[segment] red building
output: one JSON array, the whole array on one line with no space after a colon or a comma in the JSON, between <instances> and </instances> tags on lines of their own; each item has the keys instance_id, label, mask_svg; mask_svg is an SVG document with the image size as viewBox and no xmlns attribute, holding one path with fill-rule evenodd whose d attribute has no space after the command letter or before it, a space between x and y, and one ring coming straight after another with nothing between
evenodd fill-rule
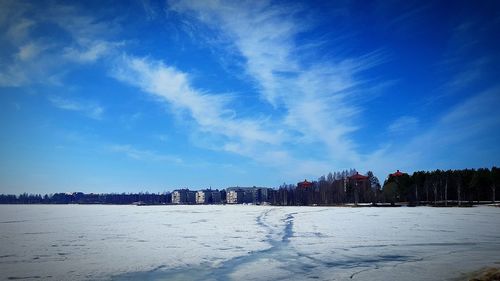
<instances>
[{"instance_id":1,"label":"red building","mask_svg":"<svg viewBox=\"0 0 500 281\"><path fill-rule=\"evenodd\" d=\"M401 170L398 170L394 173L390 174L390 176L397 177L399 177L404 175L407 174L399 171Z\"/></svg>"},{"instance_id":2,"label":"red building","mask_svg":"<svg viewBox=\"0 0 500 281\"><path fill-rule=\"evenodd\" d=\"M348 176L348 181L349 185L352 189L351 197L355 204L359 202L370 202L371 200L370 191L370 186L369 177L362 175L357 172L353 175L349 177Z\"/></svg>"},{"instance_id":3,"label":"red building","mask_svg":"<svg viewBox=\"0 0 500 281\"><path fill-rule=\"evenodd\" d=\"M297 187L299 188L303 188L306 189L312 187L313 183L308 181L305 179L304 181L300 182L297 183Z\"/></svg>"},{"instance_id":4,"label":"red building","mask_svg":"<svg viewBox=\"0 0 500 281\"><path fill-rule=\"evenodd\" d=\"M351 180L358 181L362 181L370 179L366 176L364 176L360 174L357 171L356 174L348 178Z\"/></svg>"}]
</instances>

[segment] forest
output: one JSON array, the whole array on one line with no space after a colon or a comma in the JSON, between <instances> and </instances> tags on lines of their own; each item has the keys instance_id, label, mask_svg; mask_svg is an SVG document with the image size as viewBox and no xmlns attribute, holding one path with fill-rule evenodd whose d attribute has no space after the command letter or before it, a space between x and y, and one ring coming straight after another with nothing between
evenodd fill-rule
<instances>
[{"instance_id":1,"label":"forest","mask_svg":"<svg viewBox=\"0 0 500 281\"><path fill-rule=\"evenodd\" d=\"M311 188L301 188L297 185L282 184L277 190L272 203L278 205L339 205L353 203L371 203L375 205L379 203L389 203L393 205L403 202L409 205L433 205L437 206L470 205L477 203L495 202L498 198L497 188L500 184L500 168L494 167L490 169L486 168L477 169L417 171L410 175L405 173L389 174L382 186L377 178L370 170L366 175L366 179L358 180L353 180L353 175L358 173L354 170L332 173L325 176L321 176L318 180L313 182Z\"/></svg>"}]
</instances>

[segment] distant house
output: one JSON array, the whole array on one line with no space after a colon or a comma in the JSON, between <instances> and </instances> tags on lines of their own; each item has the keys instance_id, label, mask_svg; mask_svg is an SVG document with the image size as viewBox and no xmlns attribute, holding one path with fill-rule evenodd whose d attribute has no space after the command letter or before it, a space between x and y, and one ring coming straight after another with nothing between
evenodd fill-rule
<instances>
[{"instance_id":1,"label":"distant house","mask_svg":"<svg viewBox=\"0 0 500 281\"><path fill-rule=\"evenodd\" d=\"M370 194L370 184L369 177L362 175L357 172L355 174L349 177L348 178L348 184L352 189L352 194L354 203L356 204L359 202L369 202L371 198L368 198L368 194Z\"/></svg>"},{"instance_id":2,"label":"distant house","mask_svg":"<svg viewBox=\"0 0 500 281\"><path fill-rule=\"evenodd\" d=\"M390 176L395 177L399 177L407 174L399 171L401 170L398 170L394 173L390 174Z\"/></svg>"},{"instance_id":3,"label":"distant house","mask_svg":"<svg viewBox=\"0 0 500 281\"><path fill-rule=\"evenodd\" d=\"M193 191L188 190L190 189L180 189L172 192L172 203L175 204L192 204L196 203L196 193Z\"/></svg>"},{"instance_id":4,"label":"distant house","mask_svg":"<svg viewBox=\"0 0 500 281\"><path fill-rule=\"evenodd\" d=\"M313 183L308 181L307 180L306 178L304 181L300 182L297 183L297 187L300 188L305 189L309 188L313 186Z\"/></svg>"},{"instance_id":5,"label":"distant house","mask_svg":"<svg viewBox=\"0 0 500 281\"><path fill-rule=\"evenodd\" d=\"M362 175L357 172L355 174L347 178L352 181L354 181L361 182L369 180L370 179L366 176Z\"/></svg>"},{"instance_id":6,"label":"distant house","mask_svg":"<svg viewBox=\"0 0 500 281\"><path fill-rule=\"evenodd\" d=\"M314 201L315 203L315 199L318 195L317 193L319 192L318 185L305 179L304 181L300 182L297 183L296 194L296 204L299 205L308 205L313 204Z\"/></svg>"}]
</instances>

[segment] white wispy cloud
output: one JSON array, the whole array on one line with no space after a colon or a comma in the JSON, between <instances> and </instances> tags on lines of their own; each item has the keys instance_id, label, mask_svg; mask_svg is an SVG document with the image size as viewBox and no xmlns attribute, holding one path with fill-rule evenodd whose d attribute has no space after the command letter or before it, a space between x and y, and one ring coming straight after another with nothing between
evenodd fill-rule
<instances>
[{"instance_id":1,"label":"white wispy cloud","mask_svg":"<svg viewBox=\"0 0 500 281\"><path fill-rule=\"evenodd\" d=\"M6 29L5 33L0 34L0 41L11 53L4 53L0 61L0 86L17 87L38 83L49 84L55 81L53 77L58 77L56 84L62 84L60 79L69 69L73 68L78 64L91 63L109 55L125 44L121 41L114 41L109 39L118 29L117 25L112 22L100 21L73 6L55 4L47 5L42 13L37 5L26 1L1 1L0 10L7 11L0 14L5 16L0 21L0 28ZM61 33L68 36L48 37L37 32L37 28L48 24L54 25Z\"/></svg>"},{"instance_id":2,"label":"white wispy cloud","mask_svg":"<svg viewBox=\"0 0 500 281\"><path fill-rule=\"evenodd\" d=\"M165 134L156 134L152 135L152 138L158 141L165 143L170 139L169 135Z\"/></svg>"},{"instance_id":3,"label":"white wispy cloud","mask_svg":"<svg viewBox=\"0 0 500 281\"><path fill-rule=\"evenodd\" d=\"M34 42L29 42L19 48L18 57L21 61L24 61L32 59L45 49L45 47L38 44Z\"/></svg>"},{"instance_id":4,"label":"white wispy cloud","mask_svg":"<svg viewBox=\"0 0 500 281\"><path fill-rule=\"evenodd\" d=\"M108 150L112 152L119 153L123 154L130 158L135 160L148 161L161 161L170 162L179 164L183 162L181 158L175 156L163 154L154 151L139 149L131 145L127 144L115 144L107 147Z\"/></svg>"},{"instance_id":5,"label":"white wispy cloud","mask_svg":"<svg viewBox=\"0 0 500 281\"><path fill-rule=\"evenodd\" d=\"M193 75L162 59L121 53L120 48L124 41L110 39L120 31L120 26L111 20L103 21L70 5L50 5L44 13L34 13L32 4L20 1L5 1L0 4L0 25L6 32L3 39L13 50L0 66L0 86L21 86L33 83L51 81L53 77L62 77L69 66L100 62L104 57L109 64L111 76L148 94L194 124L193 143L207 142L207 147L241 155L268 166L278 167L280 171L292 176L317 175L330 170L354 167L362 169L377 169L382 175L395 167L416 167L430 161L429 153L438 154L456 145L471 153L484 153L475 138L486 133L488 127L497 128L500 117L492 105L499 104L499 92L497 87L471 97L442 115L431 125L424 128L416 117L403 115L382 131L397 134L419 127L420 131L404 143L391 137L373 153L361 154L352 134L362 128L363 100L370 100L365 90L376 86L360 78L362 73L383 62L383 58L378 51L355 57L329 54L327 59L317 54L314 41L301 46L296 39L303 32L308 30L311 24L301 18L307 11L302 6L264 1L218 1L170 0L169 5L170 11L185 17L180 21L200 23L216 33L217 40L205 42L230 54L231 63L242 65L245 73L242 78L253 82L260 96L259 102L266 103L270 111L241 115L236 104L237 94L216 93L194 86ZM104 111L100 104L78 99L53 96L48 99L55 106L64 110L79 112L91 118L101 119ZM130 145L111 145L107 149L139 160L180 162L178 158L148 150L142 150ZM49 43L33 33L35 27L48 23L56 26L67 35ZM463 88L463 82L477 81L485 71L474 69L448 82L454 88ZM471 141L474 147L467 147L465 140ZM305 152L314 150L316 154L309 156ZM147 0L144 8L151 13ZM160 14L150 14L151 21Z\"/></svg>"},{"instance_id":6,"label":"white wispy cloud","mask_svg":"<svg viewBox=\"0 0 500 281\"><path fill-rule=\"evenodd\" d=\"M312 172L313 168L326 167L326 162L314 160L300 161L292 155L292 151L283 148L284 144L292 139L283 128L283 122L275 122L265 118L242 118L232 109L232 97L227 95L210 93L193 87L188 74L181 71L160 61L155 61L150 59L124 56L115 62L115 66L111 72L112 76L119 80L139 88L144 92L155 97L158 101L168 104L173 111L194 121L196 125L192 141L196 145L215 150L229 152L247 157L261 164L279 169L283 174L292 175L297 173L297 163L301 162L301 174Z\"/></svg>"},{"instance_id":7,"label":"white wispy cloud","mask_svg":"<svg viewBox=\"0 0 500 281\"><path fill-rule=\"evenodd\" d=\"M291 56L294 48L293 36L300 30L288 14L289 10L271 6L268 2L260 1L246 1L237 3L229 1L169 1L170 7L175 12L192 14L203 22L220 28L228 39L234 41L234 45L247 60L247 73L256 79L266 100L275 105L279 102L279 98L282 94L282 86L277 80L279 72L286 73L298 71L295 60Z\"/></svg>"},{"instance_id":8,"label":"white wispy cloud","mask_svg":"<svg viewBox=\"0 0 500 281\"><path fill-rule=\"evenodd\" d=\"M393 122L387 129L391 134L409 133L410 141L404 143L396 138L380 144L380 148L372 153L364 154L360 153L351 134L360 129L360 120L364 105L359 103L360 99L370 100L362 95L362 90L368 87L359 74L383 62L385 58L376 52L356 57L333 56L325 61L310 55L311 50L298 45L295 40L298 34L308 28L308 24L295 15L302 9L298 6L285 6L266 1L245 1L236 3L229 1L183 1L169 0L170 9L191 19L210 26L228 40L244 59L246 72L256 83L262 98L278 110L284 109L283 119L278 121L280 127L295 138L284 141L292 146L270 147L261 147L262 151L261 155L286 170L300 171L326 169L335 169L353 166L363 169L376 169L380 174L384 174L396 167L413 167L432 161L428 153L437 153L440 149L455 144L466 147L465 143L459 140L466 135L472 137L476 131L486 130L485 124L492 120L478 111L470 111L477 103L486 99L480 94L454 108L429 127L420 128L420 120L412 116L403 116ZM316 144L325 146L323 159L302 157L298 162L291 154L302 146L310 148ZM226 148L231 151L238 151L250 157L257 158L243 143L227 143ZM459 113L467 115L452 122L446 121ZM469 128L465 135L457 127ZM286 165L293 161L295 166ZM498 116L491 111L491 116Z\"/></svg>"},{"instance_id":9,"label":"white wispy cloud","mask_svg":"<svg viewBox=\"0 0 500 281\"><path fill-rule=\"evenodd\" d=\"M4 28L6 38L16 44L20 44L28 38L31 30L35 26L35 21L26 16L25 11L33 9L33 4L25 1L5 0L0 3L0 27Z\"/></svg>"},{"instance_id":10,"label":"white wispy cloud","mask_svg":"<svg viewBox=\"0 0 500 281\"><path fill-rule=\"evenodd\" d=\"M230 96L219 94L212 94L196 89L192 87L187 74L167 65L160 61L155 61L146 59L127 56L123 56L115 65L112 74L115 78L140 88L141 90L154 96L161 101L166 102L171 105L172 109L180 113L187 113L198 125L201 131L222 135L231 138L235 138L249 142L261 142L275 144L280 142L280 133L275 131L272 132L262 128L263 124L256 120L236 118L231 112L230 104L231 100Z\"/></svg>"},{"instance_id":11,"label":"white wispy cloud","mask_svg":"<svg viewBox=\"0 0 500 281\"><path fill-rule=\"evenodd\" d=\"M500 87L496 86L475 94L449 109L431 124L422 128L407 141L393 143L373 153L364 163L367 168L371 167L381 175L387 174L387 172L396 168L409 171L434 169L482 167L496 165L489 156L494 155L499 155L500 149L483 144L493 141L493 143L500 142L497 135L493 134L500 126L500 112L496 109L500 101ZM463 159L467 159L467 163L464 163Z\"/></svg>"},{"instance_id":12,"label":"white wispy cloud","mask_svg":"<svg viewBox=\"0 0 500 281\"><path fill-rule=\"evenodd\" d=\"M296 45L295 41L298 34L308 28L308 24L295 15L302 10L297 6L279 6L266 1L246 1L242 2L220 1L203 2L197 1L169 1L171 10L195 19L216 29L232 41L235 47L245 59L246 72L257 84L263 99L278 109L284 108L284 116L280 125L288 131L298 133L301 137L294 139L325 146L329 159L341 167L351 165L359 161L360 156L349 134L358 129L353 122L362 109L355 101L356 96L354 88L364 82L355 76L378 63L376 54L355 58L341 58L327 62L320 60L314 61L307 54L312 51Z\"/></svg>"},{"instance_id":13,"label":"white wispy cloud","mask_svg":"<svg viewBox=\"0 0 500 281\"><path fill-rule=\"evenodd\" d=\"M103 107L98 104L94 102L70 99L57 96L52 96L48 98L52 105L60 109L79 112L85 115L90 118L98 120L102 119L102 114L103 116L104 111Z\"/></svg>"},{"instance_id":14,"label":"white wispy cloud","mask_svg":"<svg viewBox=\"0 0 500 281\"><path fill-rule=\"evenodd\" d=\"M488 17L480 18L468 19L460 22L450 31L450 35L448 39L448 46L443 53L442 58L435 64L435 72L438 73L438 77L443 77L442 85L436 90L436 94L429 99L429 103L435 102L445 98L449 98L454 95L469 95L471 91L476 91L477 88L491 87L492 86L490 81L495 79L493 70L500 62L500 55L496 51L494 45L490 45L491 32L498 29L495 21L489 21Z\"/></svg>"},{"instance_id":15,"label":"white wispy cloud","mask_svg":"<svg viewBox=\"0 0 500 281\"><path fill-rule=\"evenodd\" d=\"M74 47L66 47L63 52L63 57L69 61L72 61L82 63L92 63L103 57L104 57L121 45L124 45L121 43L114 43L103 41L93 41L85 47L80 46Z\"/></svg>"},{"instance_id":16,"label":"white wispy cloud","mask_svg":"<svg viewBox=\"0 0 500 281\"><path fill-rule=\"evenodd\" d=\"M213 93L193 87L189 75L159 60L128 55L116 57L118 49L122 43L109 40L109 34L120 28L110 22L102 22L70 6L51 5L45 14L32 18L28 18L30 6L25 7L22 24L13 19L8 24L21 27L25 34L29 34L32 27L44 22L54 23L73 39L67 42L56 42L47 46L38 45L27 36L20 40L16 57L5 73L0 73L0 80L17 86L34 81L48 81L50 77L58 77L58 69L66 63L94 63L102 57L115 57L112 75L119 80L134 86L168 104L176 112L190 117L195 123L199 132L212 136L212 148L239 154L276 167L285 167L290 171L295 169L291 163L298 162L293 153L302 146L323 146L327 149L323 160L305 159L302 164L309 167L325 167L327 162L342 167L350 166L360 159L353 141L347 136L358 128L351 121L356 117L361 109L351 100L354 96L352 89L362 82L354 75L373 65L373 57L339 59L333 62L315 61L302 62L298 54L309 51L303 46L295 46L296 35L307 28L303 21L299 21L294 13L300 11L300 7L290 6L283 7L265 2L245 2L241 5L234 3L186 1L171 3L171 8L180 13L191 12L203 22L220 29L222 36L229 40L244 59L247 77L255 82L262 98L276 109L272 118L263 113L241 118L233 106L233 97L225 94ZM97 119L101 118L103 107L52 96L51 102L61 109L78 111ZM63 50L62 55L53 56L56 49ZM312 170L302 166L301 170Z\"/></svg>"},{"instance_id":17,"label":"white wispy cloud","mask_svg":"<svg viewBox=\"0 0 500 281\"><path fill-rule=\"evenodd\" d=\"M418 125L419 121L416 117L408 116L401 116L391 123L388 127L388 131L392 133L402 133L410 131L415 130Z\"/></svg>"},{"instance_id":18,"label":"white wispy cloud","mask_svg":"<svg viewBox=\"0 0 500 281\"><path fill-rule=\"evenodd\" d=\"M7 37L15 42L19 42L23 41L27 38L29 34L31 29L35 26L36 22L32 20L25 18L19 18L18 20L14 22L9 26L7 31L6 33Z\"/></svg>"}]
</instances>

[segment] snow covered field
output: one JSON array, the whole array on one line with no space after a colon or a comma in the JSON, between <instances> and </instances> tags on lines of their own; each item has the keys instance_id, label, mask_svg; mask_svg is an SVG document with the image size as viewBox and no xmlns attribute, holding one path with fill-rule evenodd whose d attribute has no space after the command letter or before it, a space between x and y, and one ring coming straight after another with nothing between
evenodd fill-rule
<instances>
[{"instance_id":1,"label":"snow covered field","mask_svg":"<svg viewBox=\"0 0 500 281\"><path fill-rule=\"evenodd\" d=\"M0 210L0 280L25 279L66 280L328 280L453 280L463 273L500 262L500 208L488 207L462 208L357 208L313 207L231 206L115 206L90 205L1 205Z\"/></svg>"}]
</instances>

